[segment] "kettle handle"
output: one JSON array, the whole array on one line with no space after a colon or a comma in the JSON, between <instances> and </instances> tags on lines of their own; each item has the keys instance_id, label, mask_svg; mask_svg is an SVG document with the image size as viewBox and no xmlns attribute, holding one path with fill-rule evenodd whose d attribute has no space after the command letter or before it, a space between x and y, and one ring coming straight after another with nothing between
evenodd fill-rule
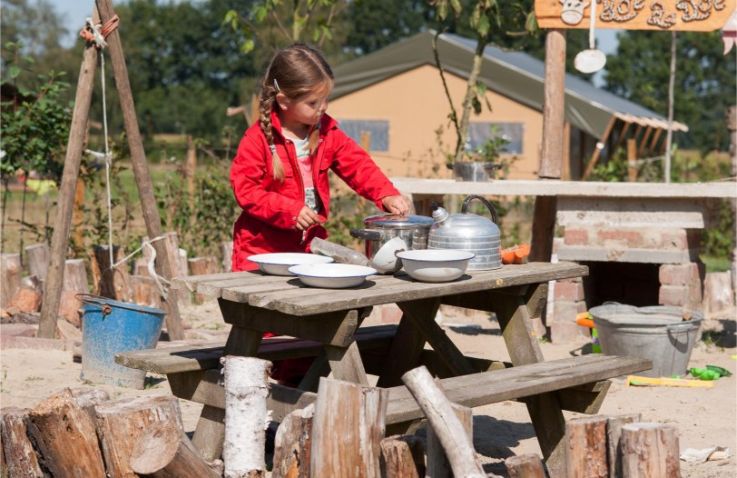
<instances>
[{"instance_id":1,"label":"kettle handle","mask_svg":"<svg viewBox=\"0 0 737 478\"><path fill-rule=\"evenodd\" d=\"M483 197L478 195L468 195L464 200L462 204L461 212L466 214L470 202L475 199L479 200L487 207L490 212L493 222L498 225L499 224L497 212L492 203Z\"/></svg>"}]
</instances>

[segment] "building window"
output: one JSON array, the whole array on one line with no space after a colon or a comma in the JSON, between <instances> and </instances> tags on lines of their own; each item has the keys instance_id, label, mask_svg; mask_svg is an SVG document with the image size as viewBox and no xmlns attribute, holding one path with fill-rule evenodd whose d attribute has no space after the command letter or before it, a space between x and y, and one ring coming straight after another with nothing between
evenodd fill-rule
<instances>
[{"instance_id":1,"label":"building window","mask_svg":"<svg viewBox=\"0 0 737 478\"><path fill-rule=\"evenodd\" d=\"M369 150L374 151L389 151L389 121L383 120L355 120L343 119L339 121L340 127L345 133L359 144L361 144L361 135L365 132L370 134L370 145Z\"/></svg>"},{"instance_id":2,"label":"building window","mask_svg":"<svg viewBox=\"0 0 737 478\"><path fill-rule=\"evenodd\" d=\"M524 127L522 123L484 122L471 122L469 125L469 140L467 145L467 149L473 151L480 149L487 140L495 136L500 135L508 141L503 152L507 154L514 154L521 155L523 152L523 139Z\"/></svg>"}]
</instances>

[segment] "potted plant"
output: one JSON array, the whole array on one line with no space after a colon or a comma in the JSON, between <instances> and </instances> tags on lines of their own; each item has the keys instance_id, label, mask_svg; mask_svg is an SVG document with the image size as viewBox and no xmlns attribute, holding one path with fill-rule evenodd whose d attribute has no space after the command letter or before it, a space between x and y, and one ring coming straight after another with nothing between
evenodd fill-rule
<instances>
[{"instance_id":1,"label":"potted plant","mask_svg":"<svg viewBox=\"0 0 737 478\"><path fill-rule=\"evenodd\" d=\"M501 154L505 152L506 147L510 142L505 135L502 134L497 126L492 126L490 136L485 142L475 149L470 149L467 144L463 155L460 160L456 160L447 165L453 170L455 178L465 181L485 181L494 177L497 171L508 165L505 161L501 160Z\"/></svg>"}]
</instances>

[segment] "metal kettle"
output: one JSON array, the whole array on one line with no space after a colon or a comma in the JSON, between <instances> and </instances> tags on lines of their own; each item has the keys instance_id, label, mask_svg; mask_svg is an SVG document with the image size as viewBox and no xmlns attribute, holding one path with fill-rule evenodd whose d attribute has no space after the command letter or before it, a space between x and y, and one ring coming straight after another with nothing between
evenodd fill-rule
<instances>
[{"instance_id":1,"label":"metal kettle","mask_svg":"<svg viewBox=\"0 0 737 478\"><path fill-rule=\"evenodd\" d=\"M465 198L462 204L461 213L451 215L442 207L435 208L432 215L434 222L430 230L428 240L428 249L457 249L472 252L476 255L469 261L468 270L489 270L501 267L501 233L498 225L498 215L492 204L482 196L470 195ZM481 201L489 210L491 219L475 214L467 212L470 204L475 199Z\"/></svg>"}]
</instances>

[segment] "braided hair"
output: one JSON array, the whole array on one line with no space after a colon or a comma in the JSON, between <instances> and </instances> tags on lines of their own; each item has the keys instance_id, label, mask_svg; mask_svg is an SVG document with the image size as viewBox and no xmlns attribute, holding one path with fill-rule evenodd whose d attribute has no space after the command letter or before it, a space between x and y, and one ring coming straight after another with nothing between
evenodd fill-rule
<instances>
[{"instance_id":1,"label":"braided hair","mask_svg":"<svg viewBox=\"0 0 737 478\"><path fill-rule=\"evenodd\" d=\"M334 77L331 69L327 62L319 51L305 44L298 43L278 51L272 59L262 82L259 100L260 125L266 137L271 151L273 175L275 179L281 181L284 177L284 169L281 160L276 152L271 114L276 102L276 96L279 91L291 99L297 100L325 84L332 84ZM311 132L309 138L310 154L313 154L317 146L319 137L319 124Z\"/></svg>"}]
</instances>

